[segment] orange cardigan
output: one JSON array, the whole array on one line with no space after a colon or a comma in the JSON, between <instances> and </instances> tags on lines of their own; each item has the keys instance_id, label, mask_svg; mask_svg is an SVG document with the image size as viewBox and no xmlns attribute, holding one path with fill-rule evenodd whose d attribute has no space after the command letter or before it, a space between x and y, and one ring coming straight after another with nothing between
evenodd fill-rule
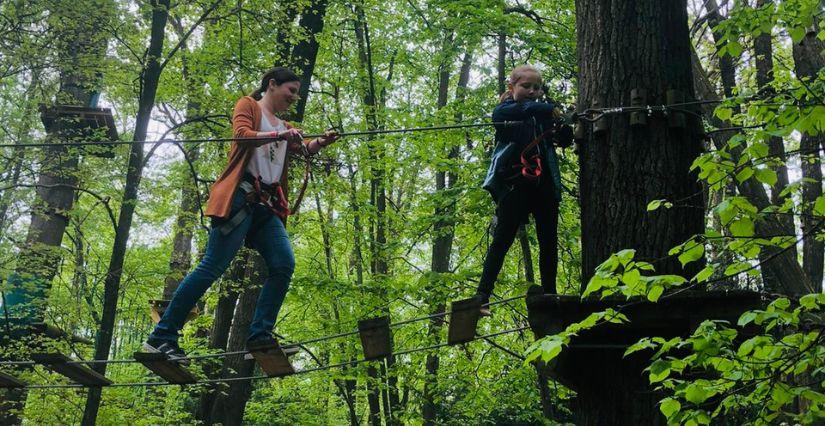
<instances>
[{"instance_id":1,"label":"orange cardigan","mask_svg":"<svg viewBox=\"0 0 825 426\"><path fill-rule=\"evenodd\" d=\"M234 194L243 177L247 165L256 147L254 140L234 140L231 145L228 164L218 179L211 187L205 214L210 217L225 219L229 217ZM262 116L262 111L256 100L249 96L245 96L236 103L232 118L233 138L254 138L259 130ZM289 156L287 154L280 181L286 198L288 192L288 176ZM285 121L286 128L294 127ZM308 145L309 141L305 140L303 144Z\"/></svg>"}]
</instances>

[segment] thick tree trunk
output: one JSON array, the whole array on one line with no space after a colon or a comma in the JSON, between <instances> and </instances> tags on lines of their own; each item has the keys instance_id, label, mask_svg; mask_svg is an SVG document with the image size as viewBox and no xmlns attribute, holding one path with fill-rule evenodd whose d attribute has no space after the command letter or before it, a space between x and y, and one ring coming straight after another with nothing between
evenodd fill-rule
<instances>
[{"instance_id":1,"label":"thick tree trunk","mask_svg":"<svg viewBox=\"0 0 825 426\"><path fill-rule=\"evenodd\" d=\"M638 258L653 261L658 273L677 273L691 276L697 265L690 265L683 271L677 260L666 255L670 249L704 230L702 190L695 175L688 169L701 150L701 132L699 120L687 113L685 128L669 128L667 118L652 116L644 129L631 129L626 115L605 116L610 129L602 135L595 135L582 147L580 160L581 172L580 180L582 221L583 283L587 282L597 266L611 254L625 248L636 248ZM578 0L577 5L577 28L579 45L589 47L579 51L579 111L598 103L601 107L629 105L631 90L637 88L646 90L649 104L665 104L667 90L678 90L688 100L693 99L693 85L690 64L690 49L685 2L644 0L630 1L606 0L592 1ZM656 199L679 200L679 206L651 213L646 211L647 203Z\"/></svg>"},{"instance_id":2,"label":"thick tree trunk","mask_svg":"<svg viewBox=\"0 0 825 426\"><path fill-rule=\"evenodd\" d=\"M79 161L79 150L58 146L44 148L37 186L37 207L33 209L25 245L17 256L18 260L14 273L9 278L11 292L3 295L4 312L12 316L17 316L31 322L43 322L48 292L62 258L60 247L69 220L68 215L73 206ZM109 21L114 5L108 1L96 4L93 8L58 2L49 5L51 18L62 22L54 36L54 47L57 53L60 87L54 104L82 106L89 105L93 92L97 91L100 83L100 74L94 71L102 65L107 40L104 33L100 31L101 23ZM0 424L19 424L27 393L23 390L7 391L0 391ZM20 172L18 166L14 169L12 178L15 184ZM47 142L56 142L60 140L56 135L47 135Z\"/></svg>"},{"instance_id":3,"label":"thick tree trunk","mask_svg":"<svg viewBox=\"0 0 825 426\"><path fill-rule=\"evenodd\" d=\"M821 132L817 135L802 134L800 148L803 153L802 170L802 177L814 180L803 184L802 200L804 206L801 217L802 231L806 237L803 242L803 252L802 257L803 269L813 285L813 291L822 292L824 243L816 239L816 234L821 234L822 219L812 216L814 203L817 198L822 195L822 174L821 167L822 149L825 149L825 135ZM793 54L796 76L809 84L817 78L817 74L825 65L825 57L821 54L825 48L825 43L816 37L818 29L816 25L801 41L793 46ZM819 226L819 232L814 231Z\"/></svg>"},{"instance_id":4,"label":"thick tree trunk","mask_svg":"<svg viewBox=\"0 0 825 426\"><path fill-rule=\"evenodd\" d=\"M110 262L104 284L104 296L102 322L96 338L95 351L95 359L108 359L112 341L123 265L143 168L143 144L135 143L131 146L125 186ZM148 62L141 76L142 89L140 94L133 141L145 140L161 72L160 60L162 56L169 5L169 0L158 0L153 2L151 33L147 54ZM89 388L82 424L86 425L95 425L101 397L101 388ZM92 367L100 374L105 374L107 364L96 364Z\"/></svg>"}]
</instances>

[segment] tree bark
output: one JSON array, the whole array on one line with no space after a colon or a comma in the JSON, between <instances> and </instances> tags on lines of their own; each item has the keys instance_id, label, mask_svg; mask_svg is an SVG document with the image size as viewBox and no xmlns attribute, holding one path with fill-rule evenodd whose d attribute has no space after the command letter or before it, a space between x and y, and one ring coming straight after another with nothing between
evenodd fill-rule
<instances>
[{"instance_id":1,"label":"tree bark","mask_svg":"<svg viewBox=\"0 0 825 426\"><path fill-rule=\"evenodd\" d=\"M810 292L811 286L810 281L802 270L797 260L795 251L789 250L783 250L773 247L765 247L760 255L760 259L770 258L770 261L763 262L760 266L763 271L763 276L776 277L776 286L787 294L804 294ZM767 194L761 183L752 178L741 183L737 181L736 186L741 195L745 197L760 211L771 205ZM692 55L693 74L698 100L718 100L719 96L714 90L695 52ZM793 235L793 229L788 229L773 215L768 215L762 220L756 222L756 235ZM730 126L713 114L714 106L707 105L703 107L703 115L714 127L721 128ZM726 147L728 141L736 132L716 132L712 139L717 150ZM736 147L729 149L733 162L738 163L745 144L741 144Z\"/></svg>"},{"instance_id":2,"label":"tree bark","mask_svg":"<svg viewBox=\"0 0 825 426\"><path fill-rule=\"evenodd\" d=\"M450 273L450 261L455 230L455 201L452 194L449 199L439 200L434 213L436 220L433 226L434 239L432 245L431 270L437 274ZM434 352L426 355L426 375L424 387L424 400L422 408L423 425L436 425L438 412L436 401L438 385L437 376L440 361L438 354ZM447 38L442 49L443 59L439 67L439 83L437 101L437 108L442 109L447 105L449 89L450 71L449 65L453 58L452 52L453 35L451 32ZM445 170L438 170L435 177L436 197L447 197L447 192L455 187L458 177L455 173ZM466 52L463 57L456 90L455 99L457 103L464 99L472 60L471 52ZM439 314L445 311L446 303L439 288L433 288L430 293L437 296L430 308L433 314ZM435 342L444 322L442 317L431 319L428 328L428 337ZM451 145L446 158L451 161L458 157L460 144ZM463 116L458 113L455 121L460 122ZM436 286L444 286L440 280L435 280Z\"/></svg>"},{"instance_id":3,"label":"tree bark","mask_svg":"<svg viewBox=\"0 0 825 426\"><path fill-rule=\"evenodd\" d=\"M181 181L180 198L180 203L174 229L173 246L169 264L170 271L165 278L163 296L163 300L170 300L182 280L191 268L192 246L193 232L200 207L198 203L198 183L193 175L191 179L185 178ZM181 46L181 73L187 92L187 100L185 114L187 121L196 117L200 114L201 105L199 101L201 93L198 83L192 81L188 58L187 59L188 50L187 43L183 42ZM172 17L171 22L178 38L185 38L185 31L179 18ZM201 154L198 145L193 145L187 152L188 161L195 163ZM183 132L187 137L194 136L193 132Z\"/></svg>"},{"instance_id":4,"label":"tree bark","mask_svg":"<svg viewBox=\"0 0 825 426\"><path fill-rule=\"evenodd\" d=\"M238 301L228 341L227 351L238 351L243 350L245 346L260 290L260 284L250 286L250 283L263 283L261 272L267 270L263 260L258 254L252 254L252 261L248 263L246 275L247 284L245 289ZM212 409L211 419L215 424L219 423L225 426L242 424L245 408L254 386L250 380L230 382L225 393L219 394ZM255 362L251 360L244 360L244 355L226 356L221 376L225 378L251 376L255 367Z\"/></svg>"},{"instance_id":5,"label":"tree bark","mask_svg":"<svg viewBox=\"0 0 825 426\"><path fill-rule=\"evenodd\" d=\"M756 79L759 92L765 95L772 95L776 92L771 85L774 79L773 68L772 33L763 33L754 39L754 49L756 69ZM783 137L771 136L768 141L769 154L780 162L776 167L777 179L771 190L771 204L782 206L788 197L779 196L789 183L789 179ZM793 216L781 216L780 220L784 222L784 226L790 229L794 229ZM757 8L762 8L773 4L773 0L757 0Z\"/></svg>"},{"instance_id":6,"label":"tree bark","mask_svg":"<svg viewBox=\"0 0 825 426\"><path fill-rule=\"evenodd\" d=\"M104 284L104 297L102 323L97 335L95 347L95 359L107 359L112 342L122 270L142 173L144 153L142 143L132 143L127 167L126 182L110 262ZM153 0L152 5L151 33L147 55L147 64L141 75L141 87L133 141L145 141L162 69L160 62L162 55L169 9L169 0ZM101 398L101 388L89 388L82 425L95 425ZM92 368L100 374L105 374L107 364L95 364Z\"/></svg>"},{"instance_id":7,"label":"tree bark","mask_svg":"<svg viewBox=\"0 0 825 426\"><path fill-rule=\"evenodd\" d=\"M248 262L246 255L239 255L234 259L226 276L221 282L221 289L219 299L215 311L215 316L209 340L209 348L218 351L226 351L233 317L239 296L239 289L244 288L246 266ZM200 396L194 417L205 424L213 424L212 411L218 393L224 388L224 384L218 384L207 388ZM220 367L210 363L204 366L204 371L209 378L219 378Z\"/></svg>"},{"instance_id":8,"label":"tree bark","mask_svg":"<svg viewBox=\"0 0 825 426\"><path fill-rule=\"evenodd\" d=\"M304 10L299 21L299 27L307 32L306 36L293 47L291 58L292 65L298 69L301 80L301 85L299 91L299 97L292 120L300 122L304 116L306 104L319 48L317 37L322 33L324 26L324 18L327 10L328 0L313 0Z\"/></svg>"},{"instance_id":9,"label":"tree bark","mask_svg":"<svg viewBox=\"0 0 825 426\"><path fill-rule=\"evenodd\" d=\"M825 149L825 136L821 131L818 135L803 134L800 145L800 151L809 153L802 156L802 177L814 180L803 183L802 192L802 203L803 207L801 219L802 231L806 237L803 242L802 262L804 271L811 281L814 291L821 292L823 276L823 255L825 251L825 244L817 239L815 229L822 226L822 219L813 216L813 206L815 201L822 193L821 149ZM825 43L817 38L818 26L815 25L799 43L793 45L793 55L796 76L808 84L816 80L817 74L825 65L825 57L821 54L825 48Z\"/></svg>"},{"instance_id":10,"label":"tree bark","mask_svg":"<svg viewBox=\"0 0 825 426\"><path fill-rule=\"evenodd\" d=\"M652 117L644 129L632 129L624 115L606 116L609 129L603 136L594 135L580 150L583 284L588 281L596 267L613 253L626 248L636 248L637 258L652 261L660 274L675 273L691 276L700 268L694 263L683 270L678 261L666 254L672 248L704 230L702 190L696 176L689 168L702 149L700 123L692 114L685 114L685 128L669 128L667 120L661 117ZM576 4L578 44L590 48L579 50L579 110L590 108L595 102L604 107L630 104L631 89L638 88L646 90L649 104L666 104L666 90L679 90L688 101L694 97L690 61L691 54L685 2L644 0L628 2L615 0L584 1L578 0ZM647 203L656 199L680 200L679 207L650 213L646 211Z\"/></svg>"},{"instance_id":11,"label":"tree bark","mask_svg":"<svg viewBox=\"0 0 825 426\"><path fill-rule=\"evenodd\" d=\"M20 251L15 271L9 278L11 292L4 295L2 302L7 313L34 322L43 322L49 289L62 259L61 243L69 222L68 215L73 207L79 162L79 150L60 146L44 148L41 173L38 179L36 194L38 207L33 208L25 245ZM54 48L57 53L60 88L55 99L57 105L89 106L93 93L99 89L100 79L99 69L102 65L107 39L100 25L111 18L113 3L106 1L91 7L60 2L50 3L49 17L60 22L59 31L54 34ZM0 424L17 424L21 422L27 394L24 390L0 391ZM56 142L60 140L56 135L47 135L47 142ZM19 165L13 170L13 180L19 179Z\"/></svg>"}]
</instances>

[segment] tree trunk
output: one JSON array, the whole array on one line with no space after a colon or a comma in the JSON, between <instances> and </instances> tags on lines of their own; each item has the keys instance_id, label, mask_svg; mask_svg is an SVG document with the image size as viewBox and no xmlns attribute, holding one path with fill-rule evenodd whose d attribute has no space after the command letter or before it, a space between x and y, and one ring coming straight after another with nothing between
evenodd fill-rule
<instances>
[{"instance_id":1,"label":"tree trunk","mask_svg":"<svg viewBox=\"0 0 825 426\"><path fill-rule=\"evenodd\" d=\"M133 143L131 147L124 191L110 262L104 284L104 297L102 323L97 335L95 347L95 359L107 359L112 342L122 270L142 173L144 153L143 144ZM169 5L169 0L154 0L152 6L151 34L147 54L147 64L141 75L141 89L133 141L145 140L162 68L159 60L162 56ZM89 388L82 424L87 425L95 425L101 398L101 388ZM105 374L107 364L95 364L92 368L101 374Z\"/></svg>"},{"instance_id":2,"label":"tree trunk","mask_svg":"<svg viewBox=\"0 0 825 426\"><path fill-rule=\"evenodd\" d=\"M198 183L193 175L192 177L181 180L180 203L174 229L173 246L169 264L170 270L165 279L162 299L170 300L182 280L191 268L192 246L193 231L199 210ZM191 80L191 73L187 56L188 52L187 42L181 44L181 73L187 92L187 99L185 119L190 120L197 117L200 113L201 106L199 100L201 92L197 82ZM185 31L179 18L173 16L170 21L177 35L181 39L185 37ZM198 145L193 145L187 152L186 156L188 161L195 163L201 154ZM197 136L192 132L183 132L184 136L191 137Z\"/></svg>"},{"instance_id":3,"label":"tree trunk","mask_svg":"<svg viewBox=\"0 0 825 426\"><path fill-rule=\"evenodd\" d=\"M806 237L803 242L803 252L802 257L803 269L813 285L813 291L822 292L823 268L823 254L825 250L825 246L822 241L817 240L815 229L822 224L822 219L812 216L814 202L822 193L821 149L825 149L825 135L821 132L816 135L803 134L800 145L800 150L804 153L802 159L802 177L814 180L803 183L802 200L803 209L801 219L803 233ZM818 28L816 24L799 43L793 45L793 54L796 76L808 84L816 80L818 71L825 67L825 57L821 54L825 47L825 43L817 37Z\"/></svg>"},{"instance_id":4,"label":"tree trunk","mask_svg":"<svg viewBox=\"0 0 825 426\"><path fill-rule=\"evenodd\" d=\"M215 317L209 340L209 348L218 351L226 351L233 317L239 296L239 289L243 288L247 263L247 255L239 255L234 259L226 276L222 279L219 299L215 311ZM217 384L209 387L201 394L194 417L205 424L212 424L213 420L211 416L217 394L224 388L225 384ZM210 363L204 366L204 371L209 378L218 378L221 369L217 364Z\"/></svg>"},{"instance_id":5,"label":"tree trunk","mask_svg":"<svg viewBox=\"0 0 825 426\"><path fill-rule=\"evenodd\" d=\"M73 206L79 161L79 150L60 146L44 148L41 173L37 185L37 208L33 208L25 245L19 253L15 272L9 276L9 287L11 292L4 294L2 301L5 312L32 322L43 322L49 288L62 259L61 243L68 223L68 215ZM54 34L54 48L57 52L60 87L54 104L63 105L87 106L100 84L100 75L97 71L102 66L107 40L101 25L111 18L113 3L106 1L90 7L74 4L57 2L48 4L51 19L59 20L58 32ZM0 424L17 424L21 422L27 394L24 390L4 391L0 392ZM47 143L61 140L55 135L47 135ZM13 170L13 183L19 176L19 166Z\"/></svg>"},{"instance_id":6,"label":"tree trunk","mask_svg":"<svg viewBox=\"0 0 825 426\"><path fill-rule=\"evenodd\" d=\"M370 248L371 256L371 272L376 279L382 279L388 275L386 224L386 194L383 145L368 136L370 166L372 177L370 181L371 203L375 209L375 218L372 224ZM367 85L362 91L362 102L369 130L379 129L377 95L368 24L361 4L354 4L355 19L354 28L358 53L360 71L366 77ZM377 387L384 381L375 365L370 365L367 370L368 376L368 399L370 410L370 423L380 422L381 417L379 400L381 393ZM387 381L390 404L384 408L388 424L395 424L390 413L398 411L398 397L395 374L391 373ZM394 356L387 357L387 364L390 369L394 363Z\"/></svg>"},{"instance_id":7,"label":"tree trunk","mask_svg":"<svg viewBox=\"0 0 825 426\"><path fill-rule=\"evenodd\" d=\"M735 65L733 59L730 55L718 55L717 57L719 64L720 75L722 83L725 98L733 96L733 90L736 84L736 74ZM723 37L723 35L717 26L726 19L721 14L716 0L707 0L706 5L708 16L708 24L711 30L715 43L720 43Z\"/></svg>"},{"instance_id":8,"label":"tree trunk","mask_svg":"<svg viewBox=\"0 0 825 426\"><path fill-rule=\"evenodd\" d=\"M305 8L299 21L299 27L307 33L305 38L301 39L293 48L290 63L299 70L298 74L301 78L301 85L298 93L299 97L292 120L300 122L304 115L319 47L317 38L323 31L325 14L327 9L328 0L313 0Z\"/></svg>"},{"instance_id":9,"label":"tree trunk","mask_svg":"<svg viewBox=\"0 0 825 426\"><path fill-rule=\"evenodd\" d=\"M754 39L754 49L756 69L756 79L759 92L765 95L772 95L776 92L771 85L774 79L773 68L772 41L772 35L769 31L760 35ZM769 153L772 158L779 160L780 164L776 167L777 179L771 190L771 203L780 206L784 204L787 197L780 196L781 192L787 187L789 180L784 143L782 137L771 136L768 141ZM793 217L789 215L779 217L787 229L794 229ZM773 0L757 0L757 7L762 8L769 4L773 5Z\"/></svg>"},{"instance_id":10,"label":"tree trunk","mask_svg":"<svg viewBox=\"0 0 825 426\"><path fill-rule=\"evenodd\" d=\"M438 200L434 214L437 219L433 225L434 240L432 244L431 271L438 274L450 273L450 261L455 229L455 202L453 194L450 199ZM426 367L422 412L423 425L436 425L438 409L435 400L438 395L437 376L440 360L437 352L427 354L425 363ZM443 58L439 68L439 83L437 101L437 108L441 109L447 105L450 75L450 67L453 57L451 53L453 34L447 36L442 51ZM446 170L438 170L435 177L436 188L435 197L447 197L446 192L456 187L457 175ZM460 102L464 98L473 56L467 51L462 61L456 93L456 101ZM437 296L431 305L432 314L444 313L445 308L444 293L433 287L430 293ZM429 341L436 341L444 322L442 317L431 318L428 328ZM450 147L446 158L451 161L459 156L459 144ZM433 282L437 286L443 286L443 282L437 279ZM458 115L455 120L460 123L462 116Z\"/></svg>"},{"instance_id":11,"label":"tree trunk","mask_svg":"<svg viewBox=\"0 0 825 426\"><path fill-rule=\"evenodd\" d=\"M770 258L770 261L762 262L760 266L764 277L776 277L776 287L788 294L804 294L810 292L811 286L810 281L802 270L797 260L795 250L783 250L773 247L765 247L760 255L760 259ZM693 52L692 57L693 76L698 100L718 100L719 98L700 63L698 56ZM754 177L741 183L737 181L736 185L741 195L747 198L760 211L768 207L770 203L767 193L760 183ZM789 229L773 215L768 215L762 220L756 222L756 235L794 235L793 229ZM703 108L703 113L706 118L714 127L721 128L730 126L714 115L714 107L706 104ZM717 132L712 139L717 149L723 149L735 132ZM737 164L745 147L743 143L729 150L733 161Z\"/></svg>"},{"instance_id":12,"label":"tree trunk","mask_svg":"<svg viewBox=\"0 0 825 426\"><path fill-rule=\"evenodd\" d=\"M658 274L676 273L690 276L699 269L694 263L683 270L677 260L666 255L671 248L702 232L704 228L702 191L695 175L689 168L702 149L700 123L693 115L686 114L686 127L669 129L666 118L652 117L644 129L631 129L626 115L605 116L610 129L602 136L595 135L582 147L580 160L583 284L588 281L596 267L613 253L626 248L636 248L638 258L654 262ZM631 90L637 88L646 90L649 104L665 104L666 90L678 90L688 100L693 99L693 84L690 66L691 54L685 2L645 0L632 1L604 0L592 1L578 0L576 4L578 44L591 48L579 51L579 111L598 103L602 107L629 105ZM651 213L646 211L647 203L656 199L680 200L680 206Z\"/></svg>"},{"instance_id":13,"label":"tree trunk","mask_svg":"<svg viewBox=\"0 0 825 426\"><path fill-rule=\"evenodd\" d=\"M258 254L252 254L252 261L248 263L246 277L247 285L238 301L226 351L238 351L243 350L245 346L260 290L260 284L263 280L261 272L267 270L263 260ZM242 424L245 408L253 389L252 381L245 380L232 382L228 386L228 390L218 396L213 407L211 417L214 423L219 423L225 426ZM255 362L251 360L244 360L244 355L225 356L223 370L221 377L225 378L251 376L255 368ZM253 286L249 283L259 283Z\"/></svg>"}]
</instances>

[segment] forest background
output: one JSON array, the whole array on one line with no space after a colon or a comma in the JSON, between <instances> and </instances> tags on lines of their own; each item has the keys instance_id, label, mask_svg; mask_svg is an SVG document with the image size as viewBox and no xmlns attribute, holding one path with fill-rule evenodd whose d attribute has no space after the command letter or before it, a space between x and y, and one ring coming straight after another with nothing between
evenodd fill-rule
<instances>
[{"instance_id":1,"label":"forest background","mask_svg":"<svg viewBox=\"0 0 825 426\"><path fill-rule=\"evenodd\" d=\"M231 137L229 118L235 101L255 88L262 73L275 65L290 66L302 76L302 100L288 117L312 134L333 127L345 132L487 121L511 68L526 63L539 67L549 88L548 95L568 112L591 107L576 104L578 81L576 26L593 17L578 15L575 1L415 0L400 2L318 0L298 1L219 0L194 2L95 0L0 1L0 277L5 284L16 271L35 272L51 284L42 307L43 319L77 338L53 344L79 358L129 359L151 330L149 300L166 299L203 253L209 223L201 211L210 184L225 165L228 142L202 140ZM671 253L685 264L705 258L700 275L658 283L662 291L689 282L765 291L783 299L761 324L779 319L792 337L801 315L814 314L825 302L821 297L802 298L763 275L764 247L792 250L811 292L822 292L822 232L819 221L825 212L820 159L824 124L821 17L824 7L817 1L690 1L683 6L696 54L693 61L697 98L722 100L704 112L707 135L726 135L720 146L709 141L695 171L705 184L707 233ZM387 313L396 321L443 312L449 301L473 295L488 243L494 204L480 187L493 141L493 129L482 128L346 137L310 161L311 178L299 212L287 223L298 265L275 331L289 342L353 330L358 320ZM571 421L568 401L574 394L523 360L552 354L558 344L535 345L528 329L454 347L444 347L280 379L191 387L125 387L98 389L33 389L16 397L26 402L15 416L33 424L171 424L187 423L310 424L539 424ZM256 253L243 253L206 295L200 315L185 327L182 346L193 354L241 350L261 275ZM582 264L578 153L559 150L564 191L559 226L559 291L568 295L609 289L636 296L625 276L610 283L609 270L594 287L582 282ZM55 141L40 121L40 105L93 105L111 109L121 141L170 139L202 141L157 145L133 143L100 148L25 145ZM670 421L700 424L725 413L770 422L800 399L819 408L825 399L815 383L788 387L788 400L764 413L756 398L726 413L701 404L720 391L709 390L697 398L695 380L667 384L671 361L665 375L660 365L651 378L673 393L661 408ZM537 246L533 226L528 224L510 252L497 286L497 299L522 295L536 279ZM312 345L295 363L305 369L360 359L360 343L351 336ZM429 347L445 341L445 323L434 318L394 329L395 350ZM479 335L527 327L526 308L521 301L496 306L493 318L481 322ZM822 374L821 326L814 334L800 331L801 358L812 366L799 374ZM203 377L233 377L255 373L236 356L198 365ZM101 366L114 382L151 382L150 374L139 364ZM780 214L793 232L754 235L764 214ZM759 206L740 185L753 179L771 200ZM61 383L38 367L21 375L33 383ZM292 166L293 198L304 175L304 160L296 159ZM670 208L676 200L634 200L652 210ZM19 359L26 343L3 346L5 359ZM811 409L796 418L808 422L822 411ZM730 158L746 146L743 162Z\"/></svg>"}]
</instances>

